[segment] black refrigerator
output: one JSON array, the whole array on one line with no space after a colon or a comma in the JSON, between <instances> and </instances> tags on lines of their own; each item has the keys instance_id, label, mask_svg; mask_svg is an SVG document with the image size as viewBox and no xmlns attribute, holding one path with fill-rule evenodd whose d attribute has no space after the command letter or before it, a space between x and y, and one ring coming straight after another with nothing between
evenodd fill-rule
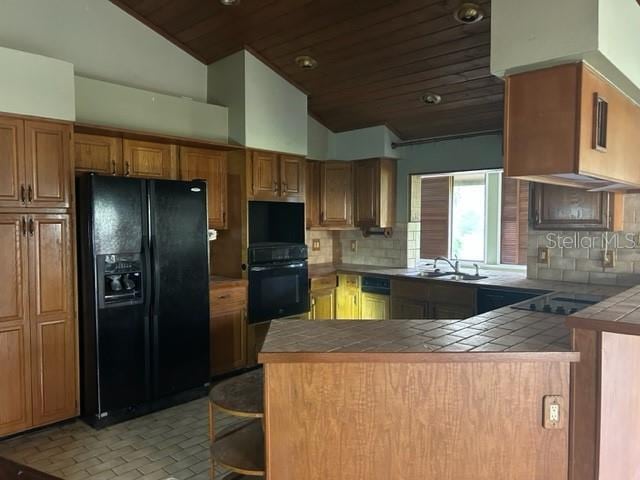
<instances>
[{"instance_id":1,"label":"black refrigerator","mask_svg":"<svg viewBox=\"0 0 640 480\"><path fill-rule=\"evenodd\" d=\"M201 181L150 180L93 175L78 178L77 188L79 252L81 403L82 417L93 426L100 427L194 398L205 393L209 380L209 282L206 183Z\"/></svg>"}]
</instances>

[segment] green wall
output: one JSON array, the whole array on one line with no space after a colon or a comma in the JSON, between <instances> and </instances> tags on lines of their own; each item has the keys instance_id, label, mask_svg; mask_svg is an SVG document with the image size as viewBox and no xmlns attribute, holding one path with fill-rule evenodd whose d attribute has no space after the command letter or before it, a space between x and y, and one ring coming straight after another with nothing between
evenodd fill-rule
<instances>
[{"instance_id":1,"label":"green wall","mask_svg":"<svg viewBox=\"0 0 640 480\"><path fill-rule=\"evenodd\" d=\"M409 176L413 174L445 173L459 171L468 171L486 169L498 169L503 167L502 138L500 134L462 139L458 139L397 148L396 151L399 157L398 164L397 195L397 221L403 223L408 221L409 189Z\"/></svg>"}]
</instances>

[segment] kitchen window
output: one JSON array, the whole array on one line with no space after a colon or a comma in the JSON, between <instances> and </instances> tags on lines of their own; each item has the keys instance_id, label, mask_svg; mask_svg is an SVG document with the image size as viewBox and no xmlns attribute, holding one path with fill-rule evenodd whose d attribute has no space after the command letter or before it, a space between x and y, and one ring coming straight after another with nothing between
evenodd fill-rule
<instances>
[{"instance_id":1,"label":"kitchen window","mask_svg":"<svg viewBox=\"0 0 640 480\"><path fill-rule=\"evenodd\" d=\"M492 265L503 264L526 264L526 244L528 228L528 182L503 177L501 171L478 171L447 174L413 176L412 184L414 204L412 210L413 221L420 220L420 259L431 260L438 256L458 259L462 262Z\"/></svg>"}]
</instances>

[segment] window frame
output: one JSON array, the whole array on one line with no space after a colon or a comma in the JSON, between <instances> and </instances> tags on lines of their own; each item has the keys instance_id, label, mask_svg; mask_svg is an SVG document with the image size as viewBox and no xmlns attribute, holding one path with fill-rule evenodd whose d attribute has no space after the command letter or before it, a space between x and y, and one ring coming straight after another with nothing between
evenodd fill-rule
<instances>
[{"instance_id":1,"label":"window frame","mask_svg":"<svg viewBox=\"0 0 640 480\"><path fill-rule=\"evenodd\" d=\"M411 177L425 178L444 177L451 177L451 186L449 194L448 248L448 259L452 253L452 223L453 201L453 176L459 175L484 173L485 177L485 202L484 209L485 213L484 244L484 261L460 260L461 267L473 267L474 263L484 268L521 271L526 269L526 265L507 264L501 263L502 213L502 181L504 173L503 169L480 169L476 170L447 172L439 172L419 174L411 174ZM416 263L420 268L434 263L434 258L418 258ZM490 197L492 193L497 196L496 212L490 212ZM491 179L490 174L495 175L493 193L489 184ZM494 217L495 225L489 225L490 216ZM493 241L489 238L493 229Z\"/></svg>"}]
</instances>

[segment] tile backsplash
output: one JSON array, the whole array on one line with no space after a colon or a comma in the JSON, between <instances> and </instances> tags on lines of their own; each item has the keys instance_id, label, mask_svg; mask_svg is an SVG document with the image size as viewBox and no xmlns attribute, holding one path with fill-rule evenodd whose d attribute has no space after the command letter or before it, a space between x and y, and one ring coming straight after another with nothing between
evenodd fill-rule
<instances>
[{"instance_id":1,"label":"tile backsplash","mask_svg":"<svg viewBox=\"0 0 640 480\"><path fill-rule=\"evenodd\" d=\"M309 255L308 263L311 264L334 263L334 245L336 241L336 232L320 230L306 230L306 243L308 247ZM317 239L320 243L320 250L314 251L313 248L313 241Z\"/></svg>"},{"instance_id":2,"label":"tile backsplash","mask_svg":"<svg viewBox=\"0 0 640 480\"><path fill-rule=\"evenodd\" d=\"M534 279L577 282L582 283L628 286L640 284L640 194L625 195L623 231L619 232L529 231L528 242L527 276ZM537 256L539 247L549 247L549 261L544 263L538 263ZM604 251L613 251L614 263L613 267L603 267Z\"/></svg>"},{"instance_id":3,"label":"tile backsplash","mask_svg":"<svg viewBox=\"0 0 640 480\"><path fill-rule=\"evenodd\" d=\"M357 264L386 267L414 267L419 257L420 235L420 225L417 221L412 223L399 223L394 227L392 236L388 238L380 235L372 235L365 237L360 230L331 231L311 230L306 231L306 242L309 248L309 264L332 263L338 263ZM313 243L316 239L320 241L320 250L313 251ZM356 241L356 252L351 249L352 241Z\"/></svg>"}]
</instances>

